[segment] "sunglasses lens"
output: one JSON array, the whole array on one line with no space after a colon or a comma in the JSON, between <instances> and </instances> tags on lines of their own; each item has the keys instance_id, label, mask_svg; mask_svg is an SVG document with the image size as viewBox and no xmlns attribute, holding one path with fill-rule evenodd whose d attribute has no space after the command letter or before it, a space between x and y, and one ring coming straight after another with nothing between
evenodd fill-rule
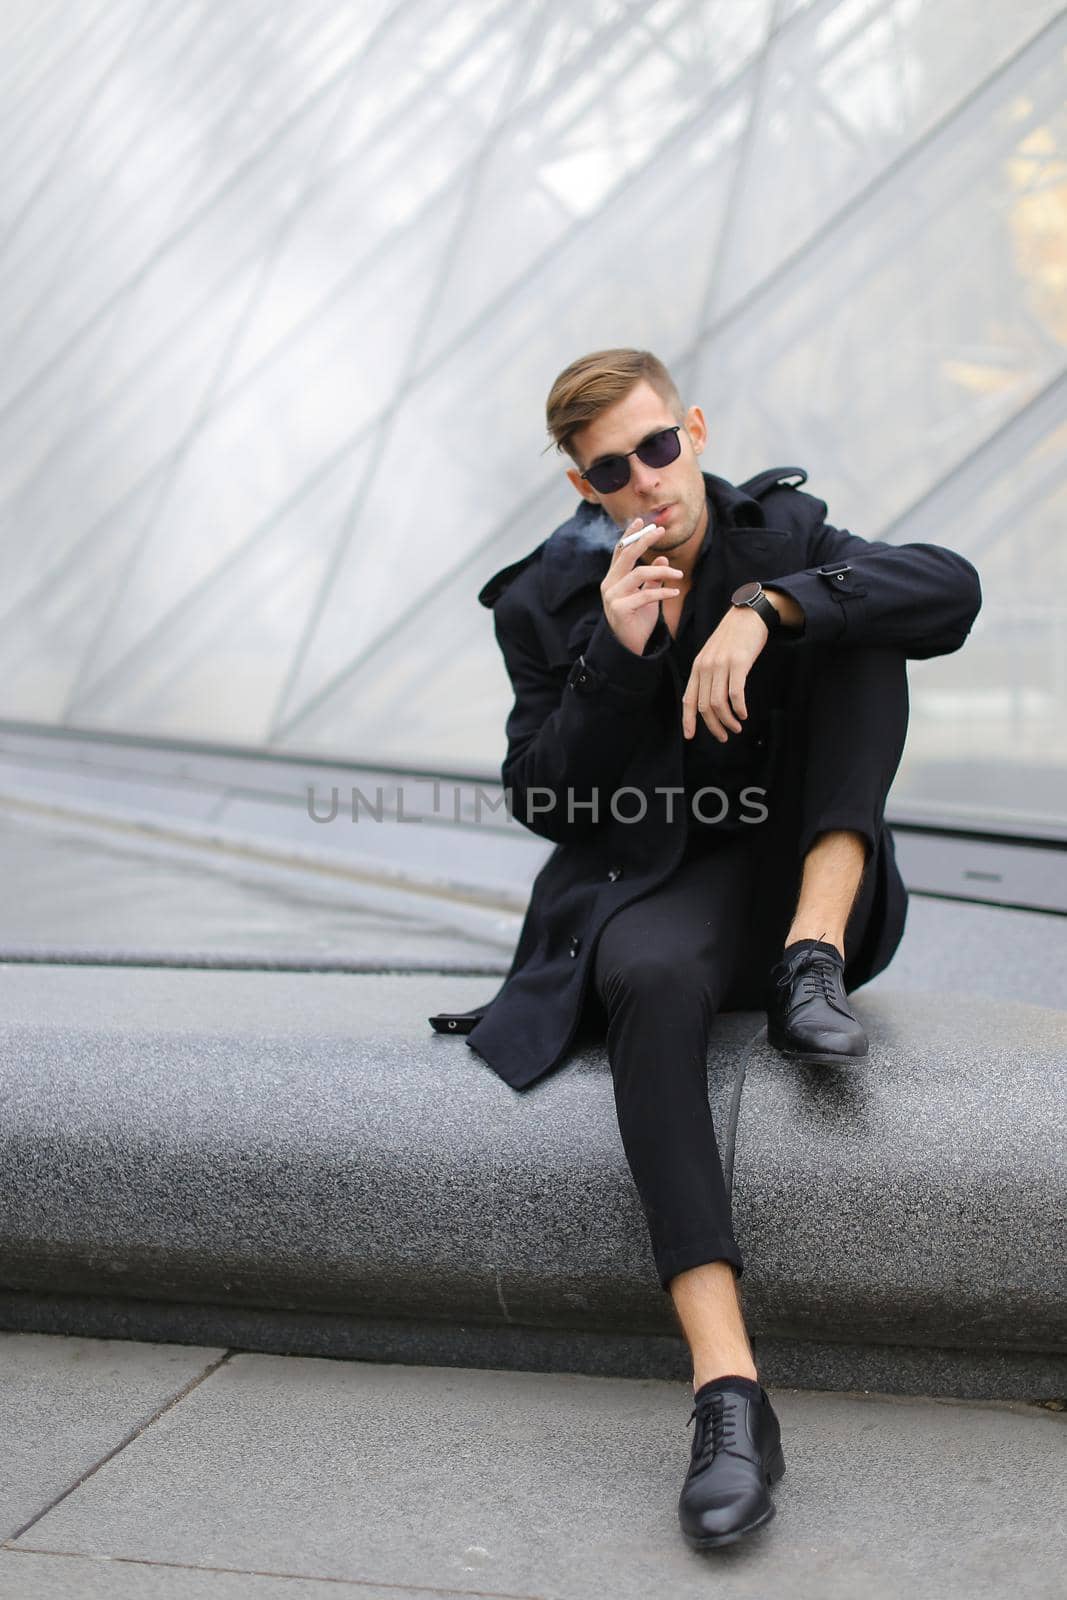
<instances>
[{"instance_id":1,"label":"sunglasses lens","mask_svg":"<svg viewBox=\"0 0 1067 1600\"><path fill-rule=\"evenodd\" d=\"M637 450L638 457L647 465L654 468L664 467L678 458L681 449L679 432L672 428L663 431L648 438Z\"/></svg>"},{"instance_id":2,"label":"sunglasses lens","mask_svg":"<svg viewBox=\"0 0 1067 1600\"><path fill-rule=\"evenodd\" d=\"M586 474L587 480L598 493L605 494L615 493L629 482L630 472L629 460L621 456L606 458L590 468Z\"/></svg>"},{"instance_id":3,"label":"sunglasses lens","mask_svg":"<svg viewBox=\"0 0 1067 1600\"><path fill-rule=\"evenodd\" d=\"M677 459L680 453L680 428L670 428L649 436L633 452L645 465L655 468L665 467ZM614 456L605 458L588 469L585 478L598 493L607 494L617 492L628 483L630 476L629 458L622 456Z\"/></svg>"}]
</instances>

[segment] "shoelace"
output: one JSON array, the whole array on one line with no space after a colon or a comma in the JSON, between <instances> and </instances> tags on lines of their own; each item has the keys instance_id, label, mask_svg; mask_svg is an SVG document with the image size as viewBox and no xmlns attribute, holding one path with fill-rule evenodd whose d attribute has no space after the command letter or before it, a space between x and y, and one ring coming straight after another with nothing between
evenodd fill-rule
<instances>
[{"instance_id":1,"label":"shoelace","mask_svg":"<svg viewBox=\"0 0 1067 1600\"><path fill-rule=\"evenodd\" d=\"M837 992L834 980L839 974L840 969L829 959L816 957L809 962L801 975L801 985L806 998L814 998L820 995L829 1002L837 999Z\"/></svg>"},{"instance_id":2,"label":"shoelace","mask_svg":"<svg viewBox=\"0 0 1067 1600\"><path fill-rule=\"evenodd\" d=\"M828 957L816 955L808 959L804 964L800 974L800 999L806 1001L820 997L843 1014L851 1015L851 1011L847 1009L847 1002L839 992L841 968ZM778 988L787 989L794 979L794 973L787 971L778 981Z\"/></svg>"},{"instance_id":3,"label":"shoelace","mask_svg":"<svg viewBox=\"0 0 1067 1600\"><path fill-rule=\"evenodd\" d=\"M726 1413L724 1395L714 1392L693 1408L687 1423L698 1417L698 1424L694 1437L692 1471L698 1471L708 1465L721 1450L728 1450L735 1442L734 1432L736 1410Z\"/></svg>"}]
</instances>

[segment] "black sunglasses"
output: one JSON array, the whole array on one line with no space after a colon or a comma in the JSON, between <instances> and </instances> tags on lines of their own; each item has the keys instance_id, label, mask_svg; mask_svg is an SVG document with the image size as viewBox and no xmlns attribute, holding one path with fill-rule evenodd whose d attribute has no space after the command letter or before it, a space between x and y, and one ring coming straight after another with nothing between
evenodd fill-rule
<instances>
[{"instance_id":1,"label":"black sunglasses","mask_svg":"<svg viewBox=\"0 0 1067 1600\"><path fill-rule=\"evenodd\" d=\"M663 468L679 458L681 447L680 438L681 424L650 434L632 451L626 454L605 456L579 475L601 494L611 494L621 489L628 483L631 473L629 457L635 455L646 465L653 468Z\"/></svg>"}]
</instances>

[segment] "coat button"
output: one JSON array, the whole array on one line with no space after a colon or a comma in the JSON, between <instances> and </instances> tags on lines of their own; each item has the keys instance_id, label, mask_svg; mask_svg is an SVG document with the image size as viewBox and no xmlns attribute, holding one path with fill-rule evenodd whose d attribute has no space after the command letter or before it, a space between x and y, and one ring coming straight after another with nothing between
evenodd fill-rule
<instances>
[{"instance_id":1,"label":"coat button","mask_svg":"<svg viewBox=\"0 0 1067 1600\"><path fill-rule=\"evenodd\" d=\"M581 939L577 936L571 936L569 944L569 953L572 958L577 957L581 946Z\"/></svg>"},{"instance_id":2,"label":"coat button","mask_svg":"<svg viewBox=\"0 0 1067 1600\"><path fill-rule=\"evenodd\" d=\"M615 882L623 875L623 868L616 866L608 871L607 878L609 882Z\"/></svg>"},{"instance_id":3,"label":"coat button","mask_svg":"<svg viewBox=\"0 0 1067 1600\"><path fill-rule=\"evenodd\" d=\"M840 582L844 580L844 573L839 572L835 574L836 580Z\"/></svg>"},{"instance_id":4,"label":"coat button","mask_svg":"<svg viewBox=\"0 0 1067 1600\"><path fill-rule=\"evenodd\" d=\"M456 1019L450 1019L447 1025L450 1030L454 1030L457 1026L457 1022Z\"/></svg>"}]
</instances>

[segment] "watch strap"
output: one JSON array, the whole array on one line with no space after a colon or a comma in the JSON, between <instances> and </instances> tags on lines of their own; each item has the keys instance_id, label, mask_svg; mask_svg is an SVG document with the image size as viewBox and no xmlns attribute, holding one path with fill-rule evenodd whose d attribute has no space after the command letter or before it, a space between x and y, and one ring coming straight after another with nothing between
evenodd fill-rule
<instances>
[{"instance_id":1,"label":"watch strap","mask_svg":"<svg viewBox=\"0 0 1067 1600\"><path fill-rule=\"evenodd\" d=\"M748 604L750 608L756 611L764 620L770 633L774 633L781 625L781 617L777 610L763 592Z\"/></svg>"},{"instance_id":2,"label":"watch strap","mask_svg":"<svg viewBox=\"0 0 1067 1600\"><path fill-rule=\"evenodd\" d=\"M782 626L781 616L766 595L762 585L756 579L741 586L731 595L731 603L739 608L748 607L756 611L763 619L770 633L773 633ZM742 598L748 589L755 589L755 595L751 598Z\"/></svg>"}]
</instances>

